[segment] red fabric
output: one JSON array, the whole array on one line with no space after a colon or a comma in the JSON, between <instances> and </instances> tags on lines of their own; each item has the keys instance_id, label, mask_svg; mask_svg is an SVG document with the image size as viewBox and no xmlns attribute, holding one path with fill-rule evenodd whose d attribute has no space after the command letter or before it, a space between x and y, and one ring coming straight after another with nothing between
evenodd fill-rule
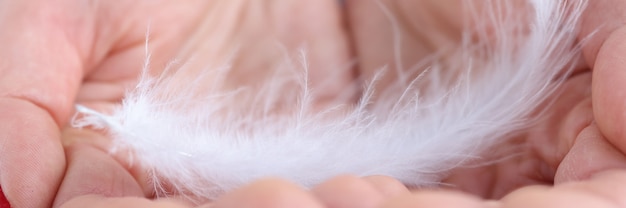
<instances>
[{"instance_id":1,"label":"red fabric","mask_svg":"<svg viewBox=\"0 0 626 208\"><path fill-rule=\"evenodd\" d=\"M2 191L1 186L0 188L0 208L11 208L11 206L6 198L6 197Z\"/></svg>"}]
</instances>

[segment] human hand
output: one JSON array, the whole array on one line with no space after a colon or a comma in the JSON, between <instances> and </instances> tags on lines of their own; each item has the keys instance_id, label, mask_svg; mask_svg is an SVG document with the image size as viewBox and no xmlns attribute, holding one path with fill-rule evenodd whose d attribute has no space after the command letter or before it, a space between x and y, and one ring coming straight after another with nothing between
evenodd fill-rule
<instances>
[{"instance_id":1,"label":"human hand","mask_svg":"<svg viewBox=\"0 0 626 208\"><path fill-rule=\"evenodd\" d=\"M486 200L470 194L457 191L441 190L420 190L411 192L399 182L388 177L376 176L361 178L349 176L340 176L329 180L315 187L311 190L306 190L290 182L279 179L265 179L257 181L226 194L215 201L195 206L182 198L163 198L155 200L146 199L141 192L141 185L136 182L141 176L127 171L128 166L119 164L101 146L109 140L97 133L78 130L70 130L65 133L69 165L66 179L58 194L61 201L77 192L84 192L83 188L96 189L103 193L118 193L117 197L105 197L101 195L85 195L73 197L60 207L66 208L91 207L186 207L228 208L233 207L291 207L316 208L326 207L359 208L375 207L388 208L415 207L483 207L487 208L502 207L616 207L626 204L622 194L626 189L619 183L626 183L626 171L611 171L596 175L588 180L558 185L554 187L544 186L530 186L519 189L498 200ZM86 136L95 140L83 140Z\"/></svg>"},{"instance_id":2,"label":"human hand","mask_svg":"<svg viewBox=\"0 0 626 208\"><path fill-rule=\"evenodd\" d=\"M493 186L482 190L483 193L495 190L499 193L490 193L491 197L498 197L515 188L530 184L553 184L558 185L587 180L594 175L615 169L626 169L626 145L623 141L625 137L622 130L626 120L623 113L624 99L623 91L619 89L622 77L620 69L624 44L622 40L624 28L623 21L626 17L622 14L626 9L626 4L620 1L604 0L602 1L589 1L587 9L582 17L580 39L585 41L579 69L565 84L565 90L552 108L552 115L550 119L538 125L539 127L532 130L521 141L526 143L528 147L527 152L516 165L507 163L492 166L490 172L497 177L492 177ZM462 177L457 175L452 181L460 182ZM615 189L606 183L605 190ZM509 188L505 188L501 184L508 184ZM512 178L516 174L521 177Z\"/></svg>"},{"instance_id":3,"label":"human hand","mask_svg":"<svg viewBox=\"0 0 626 208\"><path fill-rule=\"evenodd\" d=\"M408 189L399 182L387 177L379 176L360 178L349 176L341 176L327 181L310 190L305 189L288 181L277 179L265 179L259 180L226 194L215 201L197 205L180 196L173 196L152 200L150 196L141 191L151 187L147 184L137 182L146 181L145 175L137 168L133 169L128 164L120 163L108 151L109 140L97 132L92 132L87 130L67 129L64 134L68 165L65 179L58 192L55 207L71 208L84 207L209 207L311 207L372 207L383 202L388 198L408 193Z\"/></svg>"},{"instance_id":4,"label":"human hand","mask_svg":"<svg viewBox=\"0 0 626 208\"><path fill-rule=\"evenodd\" d=\"M592 93L593 113L598 130L596 136L600 142L595 142L603 145L589 145L581 141L579 145L581 150L584 148L596 154L589 156L582 154L572 156L571 160L583 160L588 170L573 169L571 176L564 179L579 179L604 170L613 169L622 169L626 167L626 132L624 128L626 124L626 114L624 114L626 105L626 91L622 90L626 79L623 61L626 54L626 40L624 36L626 32L625 20L626 2L609 0L601 1L590 1L589 9L583 20L581 38L591 34L592 38L584 49L584 58L593 72ZM595 152L604 152L601 155ZM572 164L568 166L576 166Z\"/></svg>"},{"instance_id":5,"label":"human hand","mask_svg":"<svg viewBox=\"0 0 626 208\"><path fill-rule=\"evenodd\" d=\"M83 102L92 105L100 105L115 101L123 91L124 83L134 79L142 66L133 61L142 56L140 51L135 49L143 42L145 23L136 19L154 10L155 5L129 5L125 3L107 3L99 2L95 5L80 1L66 1L54 2L33 0L31 1L1 1L0 24L7 29L0 31L0 43L4 46L0 52L1 62L0 99L1 123L0 132L2 144L0 148L0 182L4 193L14 207L47 207L51 205L65 170L65 159L61 139L61 129L65 126L73 110L74 102ZM183 19L194 19L194 14L180 11L185 9L172 4L169 13L161 13L161 20L166 19L173 15ZM171 43L162 43L155 47L163 50L155 56L162 59L170 54ZM126 10L141 10L134 13L136 20L122 13ZM179 34L161 30L156 34L172 36ZM179 25L181 30L185 30L188 25Z\"/></svg>"},{"instance_id":6,"label":"human hand","mask_svg":"<svg viewBox=\"0 0 626 208\"><path fill-rule=\"evenodd\" d=\"M407 188L399 182L388 177L376 176L361 178L350 176L339 176L329 180L307 191L303 188L290 182L279 179L265 179L259 180L226 194L215 201L198 205L194 204L188 199L181 196L174 196L152 200L153 196L143 190L148 190L152 187L146 183L147 177L138 165L133 166L120 160L124 153L110 154L110 140L98 132L82 129L73 129L69 128L64 131L63 138L68 165L64 180L56 196L55 207L71 208L78 207L243 207L369 207L383 203L387 199L404 194L409 192Z\"/></svg>"},{"instance_id":7,"label":"human hand","mask_svg":"<svg viewBox=\"0 0 626 208\"><path fill-rule=\"evenodd\" d=\"M557 130L549 131L538 130L530 133L535 135L539 134L541 136L520 139L521 143L529 144L529 148L525 151L526 155L523 160L517 162L523 162L528 165L519 165L519 163L503 163L486 168L471 170L467 171L477 173L484 175L485 180L474 180L473 174L461 173L462 177L451 177L448 182L456 184L462 189L472 191L483 196L496 198L501 196L518 187L533 184L551 183L553 179L560 180L555 178L563 177L565 182L568 171L560 172L556 170L563 167L567 167L568 161L574 162L579 160L573 160L574 156L569 156L570 159L566 160L568 155L575 155L581 152L580 148L574 151L573 144L577 141L596 141L593 139L598 137L588 137L589 139L576 139L579 137L577 131L583 129L582 125L590 123L588 107L589 106L588 95L584 84L579 84L585 82L584 77L588 75L580 74L577 78L570 80L569 89L575 92L570 98L564 98L560 100L570 99L568 102L561 101L562 104L555 105L556 111L561 112L560 116L554 118L549 125L557 127ZM355 28L353 32L353 36L357 42L362 39L361 43L367 40L389 40L390 36L383 36L359 38L359 34L377 34L367 30L359 31L357 23L354 23ZM368 53L372 55L364 55L368 52L362 51L368 48L372 49L377 47L366 47L370 44L362 44L357 43L357 53L363 59L367 59L364 57L382 57L390 60L394 57L384 56L380 56L376 53ZM354 10L349 14L358 16L375 10L380 12L379 7L357 7L360 8L367 8L362 10ZM129 53L137 57L126 56L130 61L123 61L129 63L143 56L142 50L139 50L141 44L137 44L137 47L129 47L136 50L134 53ZM415 53L410 56L418 58L421 53L427 54L428 47L418 46L420 47L408 47L411 49L418 49L407 54ZM380 64L363 64L362 70L378 68ZM136 42L143 43L139 37L143 37L144 31L132 33L136 35ZM153 62L160 63L167 62L167 58L155 58ZM159 50L159 46L152 45L156 52L153 57L158 57ZM152 26L153 41L157 39L154 25ZM386 51L378 48L381 53L389 52L393 49L390 47L382 47L389 50ZM367 27L376 28L376 24L371 24L372 21L367 21ZM120 68L137 69L131 74L136 76L136 70L140 69L140 66L135 68L129 67L122 67ZM355 7L349 6L356 4L348 2L348 11ZM371 15L373 19L387 17ZM492 182L493 186L483 186L488 182ZM592 131L595 127L591 126L589 131L596 134L596 131ZM584 167L579 170L592 170L592 168ZM564 114L570 114L566 119L562 119ZM467 184L471 181L478 182L478 184ZM585 146L583 142L579 142L579 146ZM575 163L568 163L577 167L579 166ZM552 139L536 139L548 137ZM599 147L605 148L602 146L593 146L597 149ZM375 43L379 41L370 41L370 43ZM554 147L558 150L555 154ZM408 7L396 7L399 8L410 8ZM592 61L587 63L598 63ZM605 153L604 151L594 153ZM581 173L585 171L579 172L573 171L576 173ZM163 55L163 57L168 57L168 55ZM381 60L380 65L384 65ZM178 51L174 49L172 51Z\"/></svg>"},{"instance_id":8,"label":"human hand","mask_svg":"<svg viewBox=\"0 0 626 208\"><path fill-rule=\"evenodd\" d=\"M510 150L514 148L517 156L485 167L457 170L444 182L456 188L485 198L498 199L521 187L532 185L545 185L562 184L577 181L583 183L591 176L608 170L625 168L626 145L623 141L626 136L622 128L626 121L626 116L623 111L625 93L619 87L623 81L620 70L624 31L623 26L625 4L620 1L605 0L601 1L590 1L586 12L582 18L582 30L579 36L581 40L592 37L585 42L584 53L575 71L562 88L562 92L548 111L551 116L523 135L500 148ZM362 61L360 70L371 77L377 68L389 63L392 69L402 64L401 69L406 69L434 50L458 42L463 19L459 1L381 1L396 19L398 31L391 31L389 17L375 1L347 1L347 10L355 42L373 42L381 45L355 44L356 52ZM403 38L401 46L390 44L398 37ZM402 52L402 59L396 59L397 51ZM399 31L401 36L394 36ZM371 34L385 34L376 36Z\"/></svg>"},{"instance_id":9,"label":"human hand","mask_svg":"<svg viewBox=\"0 0 626 208\"><path fill-rule=\"evenodd\" d=\"M175 1L81 1L76 0L50 1L30 0L26 1L0 1L0 24L4 28L0 33L0 45L4 46L0 52L0 121L3 125L0 129L0 186L13 207L50 207L60 184L66 168L66 160L61 141L61 129L65 127L72 113L74 104L79 103L96 109L105 111L121 100L126 86L132 86L144 66L146 31L150 28L151 65L156 69L162 69L171 60L195 53L202 53L207 62L223 60L238 47L244 45L245 49L236 55L233 67L243 72L254 69L268 69L277 63L282 54L274 43L280 43L288 50L297 50L302 42L315 43L308 47L309 55L310 76L314 85L325 74L324 69L336 69L348 62L348 48L339 19L337 6L333 0L300 3L300 1L281 2L196 1L182 3ZM93 194L116 196L120 194L92 188L79 189L72 195ZM244 76L231 76L229 82L236 86L238 82L247 82L263 71L255 71ZM347 69L344 73L334 73L339 79L352 79L352 75ZM325 92L334 92L333 87L344 88L340 81ZM312 23L300 24L313 18L317 20ZM328 95L320 94L321 99ZM97 174L107 174L103 171Z\"/></svg>"}]
</instances>

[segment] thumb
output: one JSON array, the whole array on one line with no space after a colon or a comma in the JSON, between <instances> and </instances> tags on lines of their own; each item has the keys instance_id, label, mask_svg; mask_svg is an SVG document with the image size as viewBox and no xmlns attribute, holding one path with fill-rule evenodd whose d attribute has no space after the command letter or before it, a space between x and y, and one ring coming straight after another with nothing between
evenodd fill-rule
<instances>
[{"instance_id":1,"label":"thumb","mask_svg":"<svg viewBox=\"0 0 626 208\"><path fill-rule=\"evenodd\" d=\"M79 32L73 26L77 19L67 17L76 13L69 1L22 0L24 1L0 1L0 24L3 28L0 33L0 183L3 192L13 207L49 207L65 170L65 160L60 139L60 128L69 118L74 97L82 78L82 57L75 44ZM83 18L81 21L89 22Z\"/></svg>"}]
</instances>

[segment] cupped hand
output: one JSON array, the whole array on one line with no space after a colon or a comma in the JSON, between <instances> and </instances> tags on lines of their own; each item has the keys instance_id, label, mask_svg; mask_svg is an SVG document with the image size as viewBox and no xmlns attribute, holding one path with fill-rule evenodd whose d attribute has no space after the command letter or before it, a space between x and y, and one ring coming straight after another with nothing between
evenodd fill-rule
<instances>
[{"instance_id":1,"label":"cupped hand","mask_svg":"<svg viewBox=\"0 0 626 208\"><path fill-rule=\"evenodd\" d=\"M222 207L226 208L235 207L300 207L304 208L339 207L373 207L381 204L391 198L409 193L408 189L398 181L385 176L374 176L362 178L350 176L339 176L322 183L310 190L305 189L291 182L276 178L261 179L224 195L214 201L201 204L196 204L181 196L170 196L166 198L153 199L142 190L150 187L146 184L137 182L147 180L138 168L134 170L129 164L120 163L108 150L107 146L111 142L99 133L86 130L68 129L64 133L64 142L68 163L66 176L57 195L54 207L70 208L89 207L164 207L214 207Z\"/></svg>"},{"instance_id":2,"label":"cupped hand","mask_svg":"<svg viewBox=\"0 0 626 208\"><path fill-rule=\"evenodd\" d=\"M83 104L100 110L106 110L119 101L123 95L125 88L133 84L143 68L146 55L146 34L149 33L149 49L151 68L157 71L165 68L169 61L179 58L207 58L204 63L232 58L234 71L245 76L229 76L229 83L247 82L258 74L264 75L262 70L278 64L284 50L290 51L305 47L309 52L309 70L313 85L326 75L325 69L331 70L343 67L348 63L349 51L339 17L338 6L334 1L198 1L90 1L68 0L58 1L27 0L25 1L0 1L0 24L4 28L0 33L0 116L0 174L0 186L13 207L50 207L63 178L73 177L70 172L64 176L65 168L72 169L71 148L67 153L69 164L67 166L61 139L61 130L68 124L75 103ZM110 190L87 186L69 195L95 194L116 195ZM344 72L331 72L339 79L352 79L349 69ZM345 88L342 81L322 92L333 92L332 87ZM195 52L203 57L187 57ZM112 174L102 170L103 177ZM111 181L103 180L104 188ZM302 47L303 42L313 43ZM320 93L319 97L332 96ZM139 194L130 189L130 194Z\"/></svg>"},{"instance_id":3,"label":"cupped hand","mask_svg":"<svg viewBox=\"0 0 626 208\"><path fill-rule=\"evenodd\" d=\"M259 208L293 207L312 208L332 207L349 208L361 208L442 207L474 208L517 207L623 207L626 203L622 195L626 190L621 184L626 183L626 171L609 171L595 175L587 180L553 186L529 186L518 189L498 200L486 200L471 194L454 191L430 190L410 191L398 181L384 176L374 176L362 178L350 176L339 176L324 182L309 191L288 181L277 179L265 179L259 180L226 194L215 201L198 205L191 204L181 198L163 198L156 200L150 200L142 196L140 185L136 183L131 175L105 152L92 143L88 143L83 140L79 140L68 149L69 166L68 173L73 177L66 179L67 189L61 189L58 195L66 195L80 187L94 188L118 193L107 197L100 195L83 195L71 198L62 205L63 208L95 207L144 207L183 208L191 207L208 208L254 207ZM103 187L102 180L115 182ZM65 134L77 136L76 132ZM101 139L107 140L101 136L95 135Z\"/></svg>"},{"instance_id":4,"label":"cupped hand","mask_svg":"<svg viewBox=\"0 0 626 208\"><path fill-rule=\"evenodd\" d=\"M145 35L149 24L152 69L164 68L167 62L175 58L201 52L210 60L219 61L234 53L231 48L241 48L232 68L244 71L271 68L282 54L267 42L276 41L284 45L290 50L299 48L302 42L308 42L311 78L315 81L323 78L324 70L341 68L354 54L359 60L359 69L366 77L390 62L400 69L409 68L437 48L457 40L456 31L461 29L458 20L459 8L436 1L346 1L345 8L348 17L349 33L342 25L340 11L334 0L249 3L236 1L199 1L183 3L162 1L116 2L82 2L66 0L61 5L40 1L1 2L0 22L13 30L0 32L0 41L6 47L0 52L2 57L0 90L3 125L0 129L1 136L0 183L9 200L17 207L44 207L50 205L65 170L65 158L60 138L60 130L68 121L74 101L104 109L121 99L123 89L134 81L143 67ZM491 166L457 171L446 181L465 191L489 198L499 198L522 186L537 184L567 183L589 179L591 175L611 169L624 167L624 126L622 79L620 75L623 25L623 11L626 6L609 0L591 1L583 20L581 38L594 33L584 51L585 65L564 86L564 91L557 100L549 120L516 141L516 145L524 147L518 157ZM400 48L394 43L394 32L389 30L389 12L398 19L396 27L410 40ZM63 200L86 194L119 196L103 190L79 188L76 192L69 192ZM127 193L131 196L146 195L140 185ZM233 83L250 81L255 76L237 76ZM348 84L353 75L348 72L337 76L344 77ZM377 2L387 5L384 11ZM429 30L423 29L422 25L430 25ZM350 55L349 40L354 53ZM411 12L423 8L424 12ZM405 58L395 59L400 54Z\"/></svg>"},{"instance_id":5,"label":"cupped hand","mask_svg":"<svg viewBox=\"0 0 626 208\"><path fill-rule=\"evenodd\" d=\"M139 25L122 21L120 12L129 8L127 4L107 5L101 3L97 5L82 1L68 1L54 2L34 1L2 1L0 21L5 29L0 32L0 38L3 48L0 52L1 61L0 102L2 113L0 133L2 142L0 146L0 183L4 193L13 207L50 207L65 170L66 164L61 141L60 129L67 124L75 101L96 102L104 102L116 99L120 83L134 75L138 70L128 66L118 66L122 73L103 72L103 68L112 67L111 63L123 56L115 53L121 53L137 41L133 35L122 37Z\"/></svg>"},{"instance_id":6,"label":"cupped hand","mask_svg":"<svg viewBox=\"0 0 626 208\"><path fill-rule=\"evenodd\" d=\"M509 153L509 159L499 159L493 165L455 170L445 181L451 188L468 192L484 198L498 199L521 187L532 185L556 185L579 181L583 182L593 175L614 169L626 169L626 131L623 130L626 125L626 90L622 89L626 82L626 72L622 70L626 53L626 30L624 26L626 3L615 0L589 1L581 20L581 31L578 36L584 47L575 72L570 76L555 99L555 103L548 106L548 119L542 121L527 132L499 148ZM345 4L356 55L360 61L359 70L366 76L370 77L382 66L389 66L392 72L382 83L387 85L399 73L412 73L404 71L418 64L420 60L438 49L444 48L459 42L463 23L470 17L464 17L462 10L463 1L370 1L348 0ZM605 189L614 189L608 185ZM497 156L502 158L502 152ZM620 172L613 175L625 174Z\"/></svg>"},{"instance_id":7,"label":"cupped hand","mask_svg":"<svg viewBox=\"0 0 626 208\"><path fill-rule=\"evenodd\" d=\"M222 207L226 208L235 207L300 207L304 208L331 207L376 207L395 197L409 194L409 189L397 180L383 176L372 176L361 178L350 176L338 176L322 183L309 190L291 182L276 178L268 178L259 180L226 194L214 201L198 204L182 196L169 196L165 198L153 199L148 190L152 187L144 182L148 181L145 174L137 164L131 165L120 160L124 153L111 154L110 140L99 132L89 130L67 128L63 133L63 142L68 163L65 177L57 194L54 207L70 208L87 207L173 207Z\"/></svg>"}]
</instances>

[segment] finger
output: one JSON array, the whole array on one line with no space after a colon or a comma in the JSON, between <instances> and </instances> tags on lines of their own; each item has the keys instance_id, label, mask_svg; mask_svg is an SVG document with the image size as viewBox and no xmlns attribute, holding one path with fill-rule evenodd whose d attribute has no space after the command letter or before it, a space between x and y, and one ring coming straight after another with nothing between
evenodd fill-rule
<instances>
[{"instance_id":1,"label":"finger","mask_svg":"<svg viewBox=\"0 0 626 208\"><path fill-rule=\"evenodd\" d=\"M370 182L354 176L340 176L329 180L313 188L311 192L328 207L343 208L359 208L376 207L381 204L384 200L383 194Z\"/></svg>"},{"instance_id":2,"label":"finger","mask_svg":"<svg viewBox=\"0 0 626 208\"><path fill-rule=\"evenodd\" d=\"M571 181L576 181L588 179L591 175L605 170L621 168L626 170L626 157L623 153L604 138L595 124L591 124L591 125L582 130L576 139L574 144L561 163L558 168L555 177L555 184L565 183Z\"/></svg>"},{"instance_id":3,"label":"finger","mask_svg":"<svg viewBox=\"0 0 626 208\"><path fill-rule=\"evenodd\" d=\"M66 155L68 162L66 173L62 183L58 191L54 204L57 207L74 198L85 195L100 195L104 197L144 197L143 189L129 171L114 159L113 156L105 152L98 148L86 143L74 143L66 148ZM81 202L92 200L78 200ZM92 138L82 138L86 140Z\"/></svg>"},{"instance_id":4,"label":"finger","mask_svg":"<svg viewBox=\"0 0 626 208\"><path fill-rule=\"evenodd\" d=\"M57 125L46 111L28 102L14 99L0 99L0 184L3 192L13 207L49 207L62 177L65 166L63 150L60 140L60 133Z\"/></svg>"},{"instance_id":5,"label":"finger","mask_svg":"<svg viewBox=\"0 0 626 208\"><path fill-rule=\"evenodd\" d=\"M53 2L32 0L30 1L0 1L0 24L4 28L0 33L0 96L0 182L3 192L14 207L50 207L65 168L65 161L60 139L59 127L67 122L72 106L72 100L81 79L82 61L83 57L74 41L85 40L83 36L63 30L76 23L70 16L77 13L65 11L73 9L66 1ZM84 24L88 19L81 19Z\"/></svg>"},{"instance_id":6,"label":"finger","mask_svg":"<svg viewBox=\"0 0 626 208\"><path fill-rule=\"evenodd\" d=\"M109 208L113 207L118 208L135 208L139 207L162 208L185 208L192 207L187 204L178 202L173 200L160 200L154 201L139 197L118 197L114 198L97 195L84 195L71 200L64 204L61 208L82 208L86 207L99 208Z\"/></svg>"},{"instance_id":7,"label":"finger","mask_svg":"<svg viewBox=\"0 0 626 208\"><path fill-rule=\"evenodd\" d=\"M554 187L542 186L531 186L519 189L502 198L499 202L499 207L509 207L513 208L520 207L595 207L601 208L618 207L622 207L626 206L626 199L623 197L626 192L626 187L622 186L626 181L626 171L604 171L593 176L586 180L561 184Z\"/></svg>"},{"instance_id":8,"label":"finger","mask_svg":"<svg viewBox=\"0 0 626 208\"><path fill-rule=\"evenodd\" d=\"M267 208L292 208L296 207L301 208L319 208L324 207L312 195L296 185L282 180L274 179L267 179L254 182L247 186L227 194L219 199L210 208L239 208L244 207Z\"/></svg>"},{"instance_id":9,"label":"finger","mask_svg":"<svg viewBox=\"0 0 626 208\"><path fill-rule=\"evenodd\" d=\"M598 54L594 67L592 86L592 94L594 115L599 128L608 141L612 143L616 148L622 152L626 152L626 131L623 130L626 125L626 90L623 90L626 85L626 60L622 59L626 51L626 39L622 38L626 36L626 27L615 31L604 43Z\"/></svg>"},{"instance_id":10,"label":"finger","mask_svg":"<svg viewBox=\"0 0 626 208\"><path fill-rule=\"evenodd\" d=\"M592 90L592 98L594 115L599 129L609 142L622 152L626 152L626 133L623 129L626 124L626 105L624 105L626 97L626 91L622 90L626 81L626 76L625 63L623 56L626 52L626 41L624 37L626 34L626 27L623 20L626 20L626 1L600 0L598 1L589 1L586 11L582 17L580 39L586 40L583 52L586 62L590 64L593 71Z\"/></svg>"},{"instance_id":11,"label":"finger","mask_svg":"<svg viewBox=\"0 0 626 208\"><path fill-rule=\"evenodd\" d=\"M579 34L579 39L585 40L584 44L583 53L586 62L591 64L595 63L601 49L606 46L605 41L617 30L625 25L623 20L626 20L626 2L617 0L596 0L592 1L587 1L587 7L581 18L581 30Z\"/></svg>"},{"instance_id":12,"label":"finger","mask_svg":"<svg viewBox=\"0 0 626 208\"><path fill-rule=\"evenodd\" d=\"M606 170L595 174L591 176L589 180L573 183L564 184L556 187L557 190L569 190L576 191L584 193L598 197L606 201L611 204L618 205L615 207L626 207L626 199L623 194L626 194L626 186L622 186L626 183L626 171L622 170Z\"/></svg>"},{"instance_id":13,"label":"finger","mask_svg":"<svg viewBox=\"0 0 626 208\"><path fill-rule=\"evenodd\" d=\"M394 197L400 195L410 193L407 187L399 181L390 177L384 176L367 176L362 178L364 180L372 185L377 191L383 195L383 197L388 198Z\"/></svg>"},{"instance_id":14,"label":"finger","mask_svg":"<svg viewBox=\"0 0 626 208\"><path fill-rule=\"evenodd\" d=\"M600 197L579 191L571 191L551 189L547 187L527 187L518 190L508 195L501 200L502 207L518 208L535 207L539 208L560 207L586 207L603 208L616 207L611 203Z\"/></svg>"},{"instance_id":15,"label":"finger","mask_svg":"<svg viewBox=\"0 0 626 208\"><path fill-rule=\"evenodd\" d=\"M604 171L595 175L588 180L575 182L567 183L553 187L541 186L526 187L518 190L504 197L500 202L501 207L510 207L512 208L521 207L583 207L614 208L626 206L626 199L623 197L626 192L626 188L620 184L626 183L626 172L621 171Z\"/></svg>"},{"instance_id":16,"label":"finger","mask_svg":"<svg viewBox=\"0 0 626 208\"><path fill-rule=\"evenodd\" d=\"M491 203L482 201L478 198L468 195L456 192L440 191L425 191L421 192L417 192L392 199L384 203L381 207L384 208L402 208L425 207L452 208L489 208Z\"/></svg>"},{"instance_id":17,"label":"finger","mask_svg":"<svg viewBox=\"0 0 626 208\"><path fill-rule=\"evenodd\" d=\"M110 157L125 169L125 171L129 173L142 188L145 196L154 196L154 189L153 184L150 184L149 174L148 173L141 164L132 162L129 158L133 158L132 154L133 154L132 150L116 147L110 138L106 136L105 132L98 130L85 129L69 128L65 128L62 133L62 142L66 152L67 161L72 161L76 159L68 157L67 150L72 150L78 147L82 149L84 145L90 148L96 149ZM77 157L74 153L72 157ZM114 149L114 152L110 151Z\"/></svg>"}]
</instances>

